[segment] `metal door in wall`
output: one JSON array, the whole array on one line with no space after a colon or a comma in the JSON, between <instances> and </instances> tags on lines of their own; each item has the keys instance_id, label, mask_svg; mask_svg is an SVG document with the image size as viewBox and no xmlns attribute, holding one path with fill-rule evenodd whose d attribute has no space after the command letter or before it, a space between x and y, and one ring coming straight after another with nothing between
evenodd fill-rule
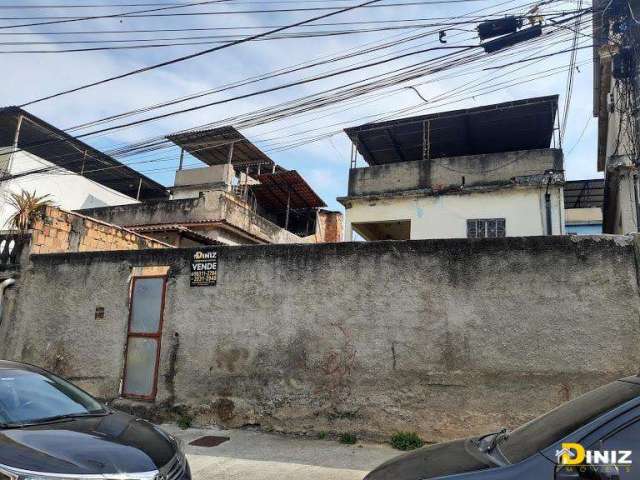
<instances>
[{"instance_id":1,"label":"metal door in wall","mask_svg":"<svg viewBox=\"0 0 640 480\"><path fill-rule=\"evenodd\" d=\"M150 276L132 278L127 341L125 353L125 365L122 395L125 397L146 400L154 400L157 392L157 382L160 353L166 283L166 276Z\"/></svg>"}]
</instances>

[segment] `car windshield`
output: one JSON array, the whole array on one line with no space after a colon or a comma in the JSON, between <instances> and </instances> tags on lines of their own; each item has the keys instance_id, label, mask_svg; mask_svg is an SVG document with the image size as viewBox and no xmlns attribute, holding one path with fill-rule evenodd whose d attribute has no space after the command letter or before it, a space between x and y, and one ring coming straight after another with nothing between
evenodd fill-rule
<instances>
[{"instance_id":1,"label":"car windshield","mask_svg":"<svg viewBox=\"0 0 640 480\"><path fill-rule=\"evenodd\" d=\"M1 426L13 426L28 423L37 423L56 417L105 413L104 407L90 396L71 384L61 379L48 374L25 370L10 368L1 368L0 373L0 422Z\"/></svg>"},{"instance_id":2,"label":"car windshield","mask_svg":"<svg viewBox=\"0 0 640 480\"><path fill-rule=\"evenodd\" d=\"M564 404L559 407L513 431L499 446L500 452L512 463L517 463L550 446L602 414L640 395L640 385L623 381L617 381L592 391L571 401Z\"/></svg>"}]
</instances>

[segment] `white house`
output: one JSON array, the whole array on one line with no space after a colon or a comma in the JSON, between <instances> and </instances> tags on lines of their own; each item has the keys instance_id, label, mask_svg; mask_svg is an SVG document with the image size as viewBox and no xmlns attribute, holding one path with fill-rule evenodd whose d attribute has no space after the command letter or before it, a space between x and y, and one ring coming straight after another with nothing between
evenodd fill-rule
<instances>
[{"instance_id":1,"label":"white house","mask_svg":"<svg viewBox=\"0 0 640 480\"><path fill-rule=\"evenodd\" d=\"M355 238L354 233L367 240L387 240L556 235L564 234L563 155L561 149L553 148L558 96L551 96L365 125L345 130L354 145L347 196L338 199L345 207L346 240ZM369 166L355 169L358 152Z\"/></svg>"},{"instance_id":2,"label":"white house","mask_svg":"<svg viewBox=\"0 0 640 480\"><path fill-rule=\"evenodd\" d=\"M124 204L147 200L168 198L168 192L163 186L33 115L18 107L0 108L0 230L7 228L7 221L14 212L7 200L10 192L25 190L42 195L48 194L56 205L67 210L71 210Z\"/></svg>"}]
</instances>

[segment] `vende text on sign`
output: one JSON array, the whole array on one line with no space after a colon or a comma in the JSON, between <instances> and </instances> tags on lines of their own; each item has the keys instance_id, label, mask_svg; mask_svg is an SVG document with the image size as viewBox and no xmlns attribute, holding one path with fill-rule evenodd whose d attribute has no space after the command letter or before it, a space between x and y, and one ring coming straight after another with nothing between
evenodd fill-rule
<instances>
[{"instance_id":1,"label":"vende text on sign","mask_svg":"<svg viewBox=\"0 0 640 480\"><path fill-rule=\"evenodd\" d=\"M190 277L190 284L192 287L197 286L215 286L217 282L217 276L218 256L216 251L207 251L199 250L194 252L191 258Z\"/></svg>"}]
</instances>

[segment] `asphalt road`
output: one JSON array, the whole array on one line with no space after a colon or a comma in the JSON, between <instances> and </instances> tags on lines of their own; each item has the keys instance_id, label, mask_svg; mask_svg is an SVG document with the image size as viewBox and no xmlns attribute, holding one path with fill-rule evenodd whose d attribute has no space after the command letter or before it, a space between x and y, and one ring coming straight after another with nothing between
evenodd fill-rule
<instances>
[{"instance_id":1,"label":"asphalt road","mask_svg":"<svg viewBox=\"0 0 640 480\"><path fill-rule=\"evenodd\" d=\"M388 446L368 444L342 445L335 441L320 440L271 434L248 430L220 430L212 428L180 430L177 426L165 424L163 428L185 441L194 480L298 480L302 479L315 480L362 480L366 473L381 463L400 453ZM228 436L230 440L215 447L200 447L187 445L191 442L204 436Z\"/></svg>"}]
</instances>

